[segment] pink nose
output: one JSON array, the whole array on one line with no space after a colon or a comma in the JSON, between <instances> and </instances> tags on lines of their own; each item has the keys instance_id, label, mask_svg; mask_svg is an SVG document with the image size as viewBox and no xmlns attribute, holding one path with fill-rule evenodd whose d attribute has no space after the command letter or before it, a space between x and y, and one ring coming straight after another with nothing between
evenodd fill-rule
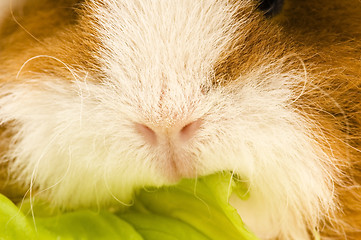
<instances>
[{"instance_id":1,"label":"pink nose","mask_svg":"<svg viewBox=\"0 0 361 240\"><path fill-rule=\"evenodd\" d=\"M201 120L199 119L197 120L189 123L185 125L179 130L175 128L174 129L173 131L171 128L170 135L178 139L182 142L186 142L192 138L200 127L201 125ZM153 145L157 144L159 136L155 130L154 130L150 127L144 124L139 124L138 122L135 126L135 127L137 131L144 139L147 143Z\"/></svg>"}]
</instances>

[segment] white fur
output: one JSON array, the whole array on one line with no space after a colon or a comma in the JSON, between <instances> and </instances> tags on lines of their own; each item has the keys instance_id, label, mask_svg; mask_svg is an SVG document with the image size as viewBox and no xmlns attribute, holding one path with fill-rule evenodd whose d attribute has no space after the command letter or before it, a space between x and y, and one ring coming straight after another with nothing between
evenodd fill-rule
<instances>
[{"instance_id":1,"label":"white fur","mask_svg":"<svg viewBox=\"0 0 361 240\"><path fill-rule=\"evenodd\" d=\"M80 73L71 85L62 84L62 80L44 76L26 80L27 84L14 86L3 86L0 101L0 119L4 122L16 121L19 127L16 141L8 157L15 158L14 172L23 169L18 178L39 187L43 197L49 197L54 204L75 207L109 203L118 200L128 204L134 189L146 186L159 186L171 183L166 174L169 158L175 157L181 168L187 168L202 175L224 170L233 171L249 182L250 198L245 201L231 198L244 220L262 239L270 239L278 236L283 239L307 239L307 228L313 228L323 217L322 213L331 210L335 207L332 191L332 177L327 174L332 161L327 157L317 143L308 122L290 107L291 101L296 98L291 88L306 80L302 70L287 74L282 73L283 60L278 60L271 66L263 66L243 77L234 87L222 88L212 88L208 94L203 94L201 86L209 86L213 76L213 67L220 54L232 41L235 28L247 22L247 17L236 24L232 16L236 8L226 1L206 0L202 1L186 0L179 1L147 0L118 1L110 0L95 9L97 21L94 25L103 44L100 54L104 69L108 76L102 83L92 83L92 76ZM149 146L134 129L134 123L146 124L160 130L186 124L201 118L203 123L193 140L178 145L164 135L156 147ZM248 5L248 1L239 1L240 7Z\"/></svg>"}]
</instances>

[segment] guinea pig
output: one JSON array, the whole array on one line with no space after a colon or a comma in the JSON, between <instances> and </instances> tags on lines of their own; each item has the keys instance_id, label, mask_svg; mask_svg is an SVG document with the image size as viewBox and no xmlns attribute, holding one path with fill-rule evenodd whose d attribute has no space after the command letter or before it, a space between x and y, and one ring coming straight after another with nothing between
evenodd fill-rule
<instances>
[{"instance_id":1,"label":"guinea pig","mask_svg":"<svg viewBox=\"0 0 361 240\"><path fill-rule=\"evenodd\" d=\"M261 239L313 239L320 235L322 239L361 239L361 19L361 3L357 0L304 0L201 0L26 0L14 2L7 0L0 16L0 163L2 192L11 196L24 194L41 198L63 209L112 206L120 203L129 204L135 190L146 187L172 185L184 178L195 178L222 171L230 172L248 185L250 197L245 201L233 195L230 200L248 227Z\"/></svg>"}]
</instances>

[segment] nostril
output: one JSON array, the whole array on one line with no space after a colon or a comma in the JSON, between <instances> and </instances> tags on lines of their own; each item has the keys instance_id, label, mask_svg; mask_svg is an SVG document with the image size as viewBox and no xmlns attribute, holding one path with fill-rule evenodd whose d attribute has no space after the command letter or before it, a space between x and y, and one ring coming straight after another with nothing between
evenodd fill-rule
<instances>
[{"instance_id":1,"label":"nostril","mask_svg":"<svg viewBox=\"0 0 361 240\"><path fill-rule=\"evenodd\" d=\"M196 131L200 128L202 122L199 118L198 120L192 122L184 126L181 130L179 134L180 134L180 138L182 141L186 141L190 139L195 135Z\"/></svg>"},{"instance_id":2,"label":"nostril","mask_svg":"<svg viewBox=\"0 0 361 240\"><path fill-rule=\"evenodd\" d=\"M157 143L157 136L155 132L149 127L143 124L136 123L135 126L136 131L141 135L143 136L143 137L149 144L154 145Z\"/></svg>"}]
</instances>

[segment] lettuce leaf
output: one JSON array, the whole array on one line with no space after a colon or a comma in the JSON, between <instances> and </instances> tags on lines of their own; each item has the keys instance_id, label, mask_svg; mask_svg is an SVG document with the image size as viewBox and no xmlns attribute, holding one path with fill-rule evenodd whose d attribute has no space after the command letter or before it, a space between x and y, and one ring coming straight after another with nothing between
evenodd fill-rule
<instances>
[{"instance_id":1,"label":"lettuce leaf","mask_svg":"<svg viewBox=\"0 0 361 240\"><path fill-rule=\"evenodd\" d=\"M72 212L52 214L48 206L38 202L34 202L32 215L29 202L17 206L4 196L0 195L0 239L91 239L172 240L178 239L197 240L213 239L217 240L234 239L255 240L257 239L245 226L234 208L228 204L229 194L237 187L238 193L242 189L233 182L229 174L221 173L194 180L184 180L175 186L142 190L136 196L134 205L124 212L117 212L81 210Z\"/></svg>"}]
</instances>

